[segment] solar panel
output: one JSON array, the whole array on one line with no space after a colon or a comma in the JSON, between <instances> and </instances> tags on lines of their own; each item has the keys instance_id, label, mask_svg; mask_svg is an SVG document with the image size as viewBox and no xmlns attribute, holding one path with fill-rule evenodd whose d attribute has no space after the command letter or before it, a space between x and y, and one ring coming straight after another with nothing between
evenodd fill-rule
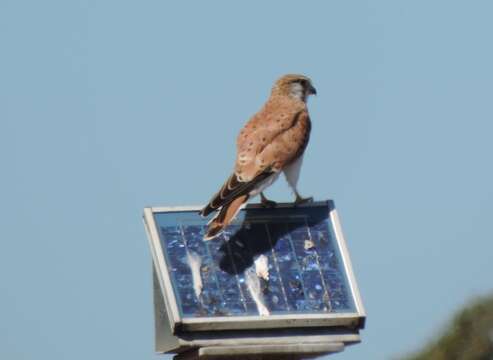
<instances>
[{"instance_id":1,"label":"solar panel","mask_svg":"<svg viewBox=\"0 0 493 360\"><path fill-rule=\"evenodd\" d=\"M354 282L351 276L349 260L339 234L337 219L331 202L323 202L304 207L280 206L275 208L249 207L241 211L236 219L221 236L208 241L203 240L208 220L201 218L196 210L152 211L152 218L159 245L153 247L165 268L166 276L162 279L168 281L178 312L176 316L181 322L189 319L206 318L210 320L241 317L261 319L306 315L320 315L327 317L336 314L350 314L361 318L362 312Z\"/></svg>"}]
</instances>

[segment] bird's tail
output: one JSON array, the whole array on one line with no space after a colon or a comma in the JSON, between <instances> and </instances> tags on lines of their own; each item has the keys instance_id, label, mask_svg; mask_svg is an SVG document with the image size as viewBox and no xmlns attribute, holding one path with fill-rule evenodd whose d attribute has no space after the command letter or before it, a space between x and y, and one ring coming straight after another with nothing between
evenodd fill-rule
<instances>
[{"instance_id":1,"label":"bird's tail","mask_svg":"<svg viewBox=\"0 0 493 360\"><path fill-rule=\"evenodd\" d=\"M218 214L208 223L208 227L206 235L204 236L204 240L210 240L221 234L224 229L234 218L237 214L243 204L248 200L249 196L247 193L236 198L229 203L222 206Z\"/></svg>"}]
</instances>

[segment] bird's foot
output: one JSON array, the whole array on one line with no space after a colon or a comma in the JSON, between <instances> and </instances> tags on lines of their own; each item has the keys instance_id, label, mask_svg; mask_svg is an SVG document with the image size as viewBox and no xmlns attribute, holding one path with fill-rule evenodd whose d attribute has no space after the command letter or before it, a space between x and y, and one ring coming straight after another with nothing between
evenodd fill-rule
<instances>
[{"instance_id":1,"label":"bird's foot","mask_svg":"<svg viewBox=\"0 0 493 360\"><path fill-rule=\"evenodd\" d=\"M295 206L307 203L309 203L313 202L313 197L309 197L305 198L302 197L298 194L296 194L296 198L294 203L295 205Z\"/></svg>"},{"instance_id":2,"label":"bird's foot","mask_svg":"<svg viewBox=\"0 0 493 360\"><path fill-rule=\"evenodd\" d=\"M263 193L260 193L261 198L261 202L262 206L268 208L272 208L277 206L277 203L274 201L270 200L265 197Z\"/></svg>"}]
</instances>

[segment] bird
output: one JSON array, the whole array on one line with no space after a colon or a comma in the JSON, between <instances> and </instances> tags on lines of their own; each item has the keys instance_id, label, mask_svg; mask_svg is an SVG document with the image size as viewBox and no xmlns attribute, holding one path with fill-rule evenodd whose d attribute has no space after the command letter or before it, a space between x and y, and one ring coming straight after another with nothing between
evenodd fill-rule
<instances>
[{"instance_id":1,"label":"bird","mask_svg":"<svg viewBox=\"0 0 493 360\"><path fill-rule=\"evenodd\" d=\"M303 198L297 190L297 186L304 153L310 137L311 123L307 105L307 101L310 95L316 95L316 90L309 77L298 74L288 74L281 77L274 83L269 97L260 110L248 120L238 135L236 143L237 154L233 173L229 177L220 189L199 213L202 217L206 217L213 212L217 213L208 223L204 240L210 240L220 235L249 199L260 194L261 204L266 207L273 207L277 204L265 197L264 190L275 182L282 171L295 196L295 205L312 201L311 197Z\"/></svg>"}]
</instances>

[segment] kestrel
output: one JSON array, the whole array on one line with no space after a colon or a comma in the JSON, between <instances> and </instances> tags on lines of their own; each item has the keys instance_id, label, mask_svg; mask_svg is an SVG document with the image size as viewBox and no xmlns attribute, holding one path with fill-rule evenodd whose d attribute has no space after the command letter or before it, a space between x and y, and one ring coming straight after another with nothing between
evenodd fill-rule
<instances>
[{"instance_id":1,"label":"kestrel","mask_svg":"<svg viewBox=\"0 0 493 360\"><path fill-rule=\"evenodd\" d=\"M216 216L209 222L207 232L203 239L208 240L218 236L233 219L242 206L249 198L260 194L262 204L266 206L275 206L275 202L268 200L262 192L279 177L282 171L296 198L295 203L300 203L313 200L309 198L302 198L297 190L297 185L304 151L309 140L311 125L307 107L307 100L309 95L316 94L316 90L313 86L310 79L302 75L289 74L282 77L275 82L269 98L262 108L244 126L237 138L237 155L234 171L219 191L199 213L204 217L217 210Z\"/></svg>"}]
</instances>

